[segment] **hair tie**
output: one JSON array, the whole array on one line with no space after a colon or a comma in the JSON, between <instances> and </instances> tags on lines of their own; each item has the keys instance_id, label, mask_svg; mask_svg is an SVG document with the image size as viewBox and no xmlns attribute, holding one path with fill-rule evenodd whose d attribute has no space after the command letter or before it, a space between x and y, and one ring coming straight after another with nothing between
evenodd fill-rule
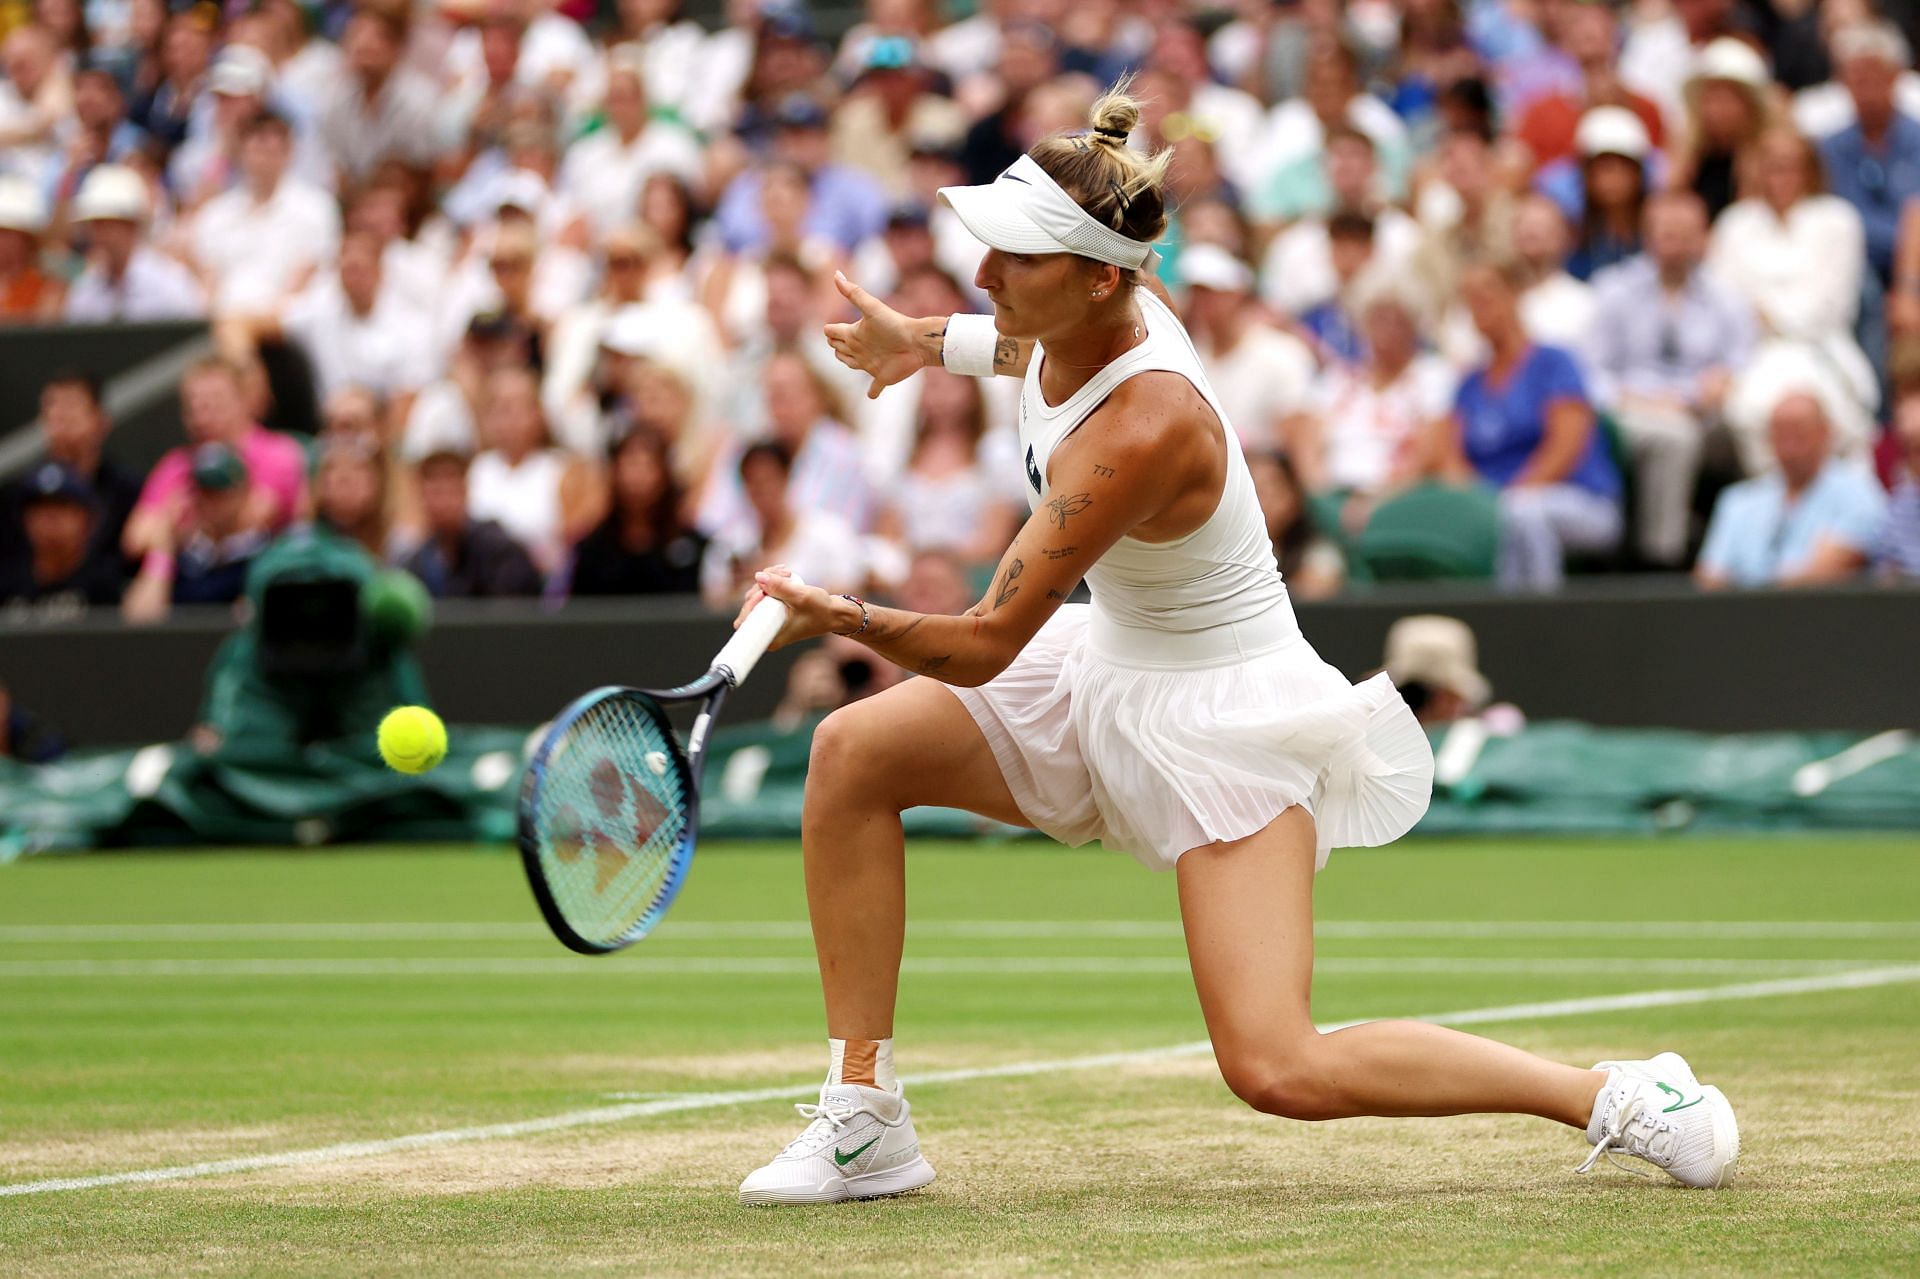
<instances>
[{"instance_id":1,"label":"hair tie","mask_svg":"<svg viewBox=\"0 0 1920 1279\"><path fill-rule=\"evenodd\" d=\"M1123 128L1094 127L1093 131L1103 137L1124 142L1130 136L1130 130Z\"/></svg>"}]
</instances>

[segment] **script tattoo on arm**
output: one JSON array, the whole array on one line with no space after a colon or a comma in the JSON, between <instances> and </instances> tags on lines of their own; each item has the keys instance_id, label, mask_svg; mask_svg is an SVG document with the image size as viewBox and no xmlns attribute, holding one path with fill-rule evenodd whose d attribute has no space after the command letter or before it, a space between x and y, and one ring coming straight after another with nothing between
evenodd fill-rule
<instances>
[{"instance_id":1,"label":"script tattoo on arm","mask_svg":"<svg viewBox=\"0 0 1920 1279\"><path fill-rule=\"evenodd\" d=\"M1069 518L1084 511L1092 504L1090 495L1085 492L1070 496L1059 496L1048 502L1047 507L1053 522L1057 528L1065 529Z\"/></svg>"},{"instance_id":2,"label":"script tattoo on arm","mask_svg":"<svg viewBox=\"0 0 1920 1279\"><path fill-rule=\"evenodd\" d=\"M1047 598L1051 600L1056 600L1063 601L1068 599L1070 593L1060 591L1056 589L1049 588L1047 592Z\"/></svg>"},{"instance_id":3,"label":"script tattoo on arm","mask_svg":"<svg viewBox=\"0 0 1920 1279\"><path fill-rule=\"evenodd\" d=\"M1077 545L1057 548L1043 548L1043 553L1051 560L1060 560L1074 555L1077 551Z\"/></svg>"},{"instance_id":4,"label":"script tattoo on arm","mask_svg":"<svg viewBox=\"0 0 1920 1279\"><path fill-rule=\"evenodd\" d=\"M920 663L917 668L920 674L932 674L937 672L945 666L951 659L951 654L927 658Z\"/></svg>"},{"instance_id":5,"label":"script tattoo on arm","mask_svg":"<svg viewBox=\"0 0 1920 1279\"><path fill-rule=\"evenodd\" d=\"M994 601L994 609L997 610L1017 595L1019 587L1013 584L1024 570L1024 560L1017 558L1011 561Z\"/></svg>"},{"instance_id":6,"label":"script tattoo on arm","mask_svg":"<svg viewBox=\"0 0 1920 1279\"><path fill-rule=\"evenodd\" d=\"M1116 472L1114 468L1098 464L1094 464L1092 468L1096 476L1104 478L1111 478L1115 476Z\"/></svg>"}]
</instances>

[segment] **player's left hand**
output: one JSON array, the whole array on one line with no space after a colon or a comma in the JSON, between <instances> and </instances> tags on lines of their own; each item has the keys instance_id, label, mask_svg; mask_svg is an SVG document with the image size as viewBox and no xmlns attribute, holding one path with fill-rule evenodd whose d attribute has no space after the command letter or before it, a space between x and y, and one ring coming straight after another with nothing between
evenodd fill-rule
<instances>
[{"instance_id":1,"label":"player's left hand","mask_svg":"<svg viewBox=\"0 0 1920 1279\"><path fill-rule=\"evenodd\" d=\"M757 572L734 623L735 630L762 599L771 597L785 603L789 610L788 620L770 646L770 651L841 629L835 607L835 597L821 588L798 583L787 565L774 565Z\"/></svg>"}]
</instances>

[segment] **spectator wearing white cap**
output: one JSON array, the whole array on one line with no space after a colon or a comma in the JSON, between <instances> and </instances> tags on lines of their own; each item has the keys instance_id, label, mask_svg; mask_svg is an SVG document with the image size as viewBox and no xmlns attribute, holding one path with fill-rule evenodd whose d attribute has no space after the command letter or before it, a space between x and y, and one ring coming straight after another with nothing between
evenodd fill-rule
<instances>
[{"instance_id":1,"label":"spectator wearing white cap","mask_svg":"<svg viewBox=\"0 0 1920 1279\"><path fill-rule=\"evenodd\" d=\"M104 164L95 168L82 184L72 207L77 239L86 241L87 266L71 287L65 303L65 318L72 322L93 323L189 318L205 314L205 297L188 267L142 241L154 208L145 178L131 167Z\"/></svg>"},{"instance_id":2,"label":"spectator wearing white cap","mask_svg":"<svg viewBox=\"0 0 1920 1279\"><path fill-rule=\"evenodd\" d=\"M1739 196L1736 167L1740 154L1779 121L1772 79L1763 57L1743 40L1725 37L1711 41L1701 52L1686 83L1684 118L1671 143L1669 186L1692 188L1704 201L1713 220Z\"/></svg>"},{"instance_id":3,"label":"spectator wearing white cap","mask_svg":"<svg viewBox=\"0 0 1920 1279\"><path fill-rule=\"evenodd\" d=\"M348 21L341 41L347 70L321 108L320 135L335 165L347 179L363 179L383 160L394 156L412 164L428 164L445 149L437 127L435 86L421 75L399 65L408 34L402 20L381 9L360 7Z\"/></svg>"},{"instance_id":4,"label":"spectator wearing white cap","mask_svg":"<svg viewBox=\"0 0 1920 1279\"><path fill-rule=\"evenodd\" d=\"M214 59L206 77L205 91L189 117L186 138L170 155L167 166L168 183L182 206L191 210L229 187L238 177L238 156L246 123L266 108L272 80L271 62L262 51L247 45L227 45Z\"/></svg>"},{"instance_id":5,"label":"spectator wearing white cap","mask_svg":"<svg viewBox=\"0 0 1920 1279\"><path fill-rule=\"evenodd\" d=\"M284 117L263 111L242 125L238 156L241 182L208 201L191 219L186 233L194 261L207 281L215 313L263 313L277 307L319 267L332 261L341 235L337 205L326 192L287 173L293 150L292 126Z\"/></svg>"},{"instance_id":6,"label":"spectator wearing white cap","mask_svg":"<svg viewBox=\"0 0 1920 1279\"><path fill-rule=\"evenodd\" d=\"M1180 273L1187 292L1182 316L1203 366L1225 412L1245 449L1270 450L1280 447L1282 421L1306 406L1315 373L1315 359L1305 342L1266 323L1253 296L1254 273L1247 264L1216 244L1187 245L1180 257Z\"/></svg>"},{"instance_id":7,"label":"spectator wearing white cap","mask_svg":"<svg viewBox=\"0 0 1920 1279\"><path fill-rule=\"evenodd\" d=\"M0 323L46 323L60 316L66 288L57 276L43 268L41 239L46 226L46 203L33 182L18 175L0 175Z\"/></svg>"},{"instance_id":8,"label":"spectator wearing white cap","mask_svg":"<svg viewBox=\"0 0 1920 1279\"><path fill-rule=\"evenodd\" d=\"M1603 269L1634 256L1640 249L1643 205L1653 184L1649 167L1656 157L1647 131L1638 117L1620 107L1604 106L1592 108L1582 118L1576 134L1577 170L1562 170L1558 176L1550 169L1536 181L1578 219L1567 269L1576 279L1589 280Z\"/></svg>"},{"instance_id":9,"label":"spectator wearing white cap","mask_svg":"<svg viewBox=\"0 0 1920 1279\"><path fill-rule=\"evenodd\" d=\"M1686 555L1690 505L1710 436L1717 430L1733 376L1752 355L1755 327L1750 306L1702 266L1707 234L1704 204L1691 192L1667 192L1651 198L1646 209L1646 253L1607 269L1595 278L1598 312L1586 354L1595 404L1612 416L1632 452L1636 478L1636 543L1641 559L1652 566L1678 568Z\"/></svg>"},{"instance_id":10,"label":"spectator wearing white cap","mask_svg":"<svg viewBox=\"0 0 1920 1279\"><path fill-rule=\"evenodd\" d=\"M655 173L668 172L691 184L700 180L704 157L694 136L678 124L651 118L643 70L644 54L637 46L621 45L609 51L602 109L606 123L569 146L556 185L586 214L596 233L604 234L633 219L643 185Z\"/></svg>"}]
</instances>

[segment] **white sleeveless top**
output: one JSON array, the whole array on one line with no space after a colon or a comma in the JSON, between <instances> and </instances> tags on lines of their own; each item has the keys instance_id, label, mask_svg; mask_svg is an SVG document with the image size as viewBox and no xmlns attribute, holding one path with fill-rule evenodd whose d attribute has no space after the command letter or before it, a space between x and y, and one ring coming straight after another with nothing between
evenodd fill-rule
<instances>
[{"instance_id":1,"label":"white sleeveless top","mask_svg":"<svg viewBox=\"0 0 1920 1279\"><path fill-rule=\"evenodd\" d=\"M1044 350L1037 345L1025 376L1018 418L1030 509L1039 509L1052 451L1128 378L1147 371L1170 371L1187 379L1212 408L1224 433L1227 450L1225 483L1216 509L1198 529L1176 540L1153 543L1122 536L1086 573L1095 615L1123 627L1169 632L1197 632L1262 618L1269 633L1299 634L1238 438L1206 377L1191 341L1176 315L1144 287L1135 292L1146 333L1144 341L1098 371L1088 383L1058 406L1048 406L1039 386Z\"/></svg>"}]
</instances>

